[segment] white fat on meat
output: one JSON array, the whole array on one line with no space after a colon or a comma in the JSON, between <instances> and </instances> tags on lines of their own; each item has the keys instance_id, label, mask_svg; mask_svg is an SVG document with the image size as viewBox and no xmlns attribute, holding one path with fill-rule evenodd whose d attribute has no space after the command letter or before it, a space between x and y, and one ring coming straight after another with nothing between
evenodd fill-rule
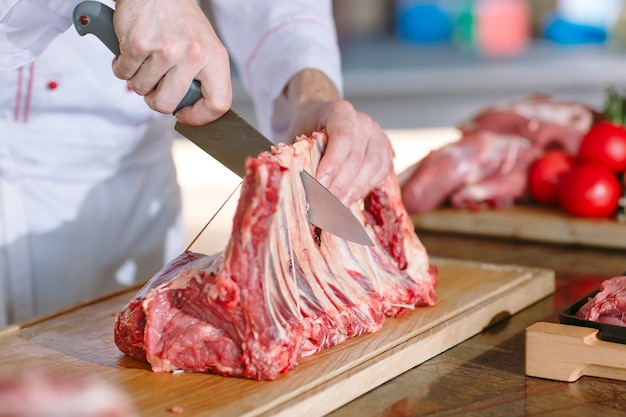
<instances>
[{"instance_id":1,"label":"white fat on meat","mask_svg":"<svg viewBox=\"0 0 626 417\"><path fill-rule=\"evenodd\" d=\"M392 173L361 202L356 203L349 208L365 226L375 245L371 247L349 242L309 224L306 216L307 202L299 172L303 169L314 175L326 143L325 133L316 133L310 138L302 136L292 145L278 144L272 149L246 161L246 172L233 222L232 235L223 252L211 256L190 252L183 253L154 278L116 317L115 340L121 351L136 359L147 361L155 372L191 371L269 380L297 366L301 358L338 344L349 338L378 331L387 317L396 317L417 306L435 305L436 300L437 269L430 264L427 252L415 233L412 222L402 202L396 177Z\"/></svg>"}]
</instances>

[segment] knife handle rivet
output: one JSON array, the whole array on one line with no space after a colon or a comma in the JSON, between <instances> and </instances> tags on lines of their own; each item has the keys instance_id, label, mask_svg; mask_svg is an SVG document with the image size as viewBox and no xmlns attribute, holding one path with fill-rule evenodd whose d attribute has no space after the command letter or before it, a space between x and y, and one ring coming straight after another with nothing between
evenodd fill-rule
<instances>
[{"instance_id":1,"label":"knife handle rivet","mask_svg":"<svg viewBox=\"0 0 626 417\"><path fill-rule=\"evenodd\" d=\"M89 17L85 15L81 15L79 19L80 23L84 26L87 26L90 22L90 21Z\"/></svg>"}]
</instances>

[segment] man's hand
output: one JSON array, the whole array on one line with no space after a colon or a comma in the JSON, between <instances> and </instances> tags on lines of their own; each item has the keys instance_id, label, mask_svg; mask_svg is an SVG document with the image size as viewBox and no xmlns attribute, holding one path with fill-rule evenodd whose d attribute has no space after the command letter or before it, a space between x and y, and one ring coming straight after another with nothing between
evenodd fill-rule
<instances>
[{"instance_id":1,"label":"man's hand","mask_svg":"<svg viewBox=\"0 0 626 417\"><path fill-rule=\"evenodd\" d=\"M144 97L147 104L153 109L162 113L172 113L184 96L194 79L200 80L203 97L192 106L181 109L176 115L181 122L190 125L201 125L217 119L231 107L232 93L228 53L195 0L117 0L113 18L115 30L120 44L120 54L113 63L113 70L116 76L127 81L130 88Z\"/></svg>"},{"instance_id":2,"label":"man's hand","mask_svg":"<svg viewBox=\"0 0 626 417\"><path fill-rule=\"evenodd\" d=\"M393 151L389 139L378 124L367 115L357 111L348 101L340 99L336 88L324 74L314 70L306 70L297 74L290 82L285 91L286 96L292 107L292 120L287 137L292 139L301 134L309 134L313 131L327 130L328 143L317 170L317 179L339 198L344 204L349 205L366 195L393 171Z\"/></svg>"}]
</instances>

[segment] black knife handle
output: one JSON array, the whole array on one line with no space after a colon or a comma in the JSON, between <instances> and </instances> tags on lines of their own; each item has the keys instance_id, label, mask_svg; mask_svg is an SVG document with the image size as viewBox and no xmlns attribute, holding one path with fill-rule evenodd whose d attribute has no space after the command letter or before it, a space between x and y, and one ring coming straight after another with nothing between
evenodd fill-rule
<instances>
[{"instance_id":1,"label":"black knife handle","mask_svg":"<svg viewBox=\"0 0 626 417\"><path fill-rule=\"evenodd\" d=\"M74 25L79 35L83 36L90 33L94 35L104 43L113 53L116 57L120 54L119 43L113 27L113 9L102 3L95 1L85 1L80 3L74 8L73 15L73 19ZM172 114L176 114L181 108L192 105L202 97L200 82L194 79L187 92Z\"/></svg>"},{"instance_id":2,"label":"black knife handle","mask_svg":"<svg viewBox=\"0 0 626 417\"><path fill-rule=\"evenodd\" d=\"M184 107L193 105L197 101L202 97L201 89L201 85L199 81L194 79L185 95L173 113L175 115L177 111Z\"/></svg>"}]
</instances>

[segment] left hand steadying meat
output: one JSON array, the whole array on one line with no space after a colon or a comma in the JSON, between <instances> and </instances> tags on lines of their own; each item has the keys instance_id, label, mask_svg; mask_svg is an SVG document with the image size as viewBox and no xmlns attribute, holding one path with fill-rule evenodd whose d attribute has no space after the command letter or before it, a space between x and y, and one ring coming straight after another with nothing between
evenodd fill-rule
<instances>
[{"instance_id":1,"label":"left hand steadying meat","mask_svg":"<svg viewBox=\"0 0 626 417\"><path fill-rule=\"evenodd\" d=\"M314 70L305 70L294 76L284 92L292 108L292 118L287 138L294 138L301 134L309 134L314 131L327 131L328 143L323 157L320 162L316 175L317 179L345 204L349 205L362 198L393 172L393 151L390 140L379 125L368 115L358 111L347 101L340 98L336 88L321 72Z\"/></svg>"}]
</instances>

